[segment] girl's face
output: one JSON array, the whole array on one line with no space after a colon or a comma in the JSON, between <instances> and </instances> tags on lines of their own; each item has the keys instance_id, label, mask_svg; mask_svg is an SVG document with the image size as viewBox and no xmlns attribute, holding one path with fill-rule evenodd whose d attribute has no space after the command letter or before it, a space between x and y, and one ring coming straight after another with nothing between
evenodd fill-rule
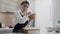
<instances>
[{"instance_id":1,"label":"girl's face","mask_svg":"<svg viewBox=\"0 0 60 34\"><path fill-rule=\"evenodd\" d=\"M24 5L20 5L22 6L20 7L22 12L27 12L29 5L30 4L22 4Z\"/></svg>"}]
</instances>

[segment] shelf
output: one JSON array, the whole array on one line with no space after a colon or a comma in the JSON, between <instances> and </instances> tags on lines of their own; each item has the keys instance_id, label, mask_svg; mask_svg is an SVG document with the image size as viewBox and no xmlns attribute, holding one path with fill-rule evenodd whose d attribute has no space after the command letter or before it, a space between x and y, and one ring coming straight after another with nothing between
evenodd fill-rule
<instances>
[{"instance_id":1,"label":"shelf","mask_svg":"<svg viewBox=\"0 0 60 34\"><path fill-rule=\"evenodd\" d=\"M9 14L14 14L14 12L4 11L0 10L0 13Z\"/></svg>"}]
</instances>

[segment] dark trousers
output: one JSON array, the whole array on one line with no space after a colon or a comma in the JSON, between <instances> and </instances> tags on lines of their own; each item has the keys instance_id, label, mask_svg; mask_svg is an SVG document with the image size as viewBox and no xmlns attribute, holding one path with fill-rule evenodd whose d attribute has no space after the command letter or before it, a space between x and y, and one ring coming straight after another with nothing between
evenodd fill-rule
<instances>
[{"instance_id":1,"label":"dark trousers","mask_svg":"<svg viewBox=\"0 0 60 34\"><path fill-rule=\"evenodd\" d=\"M19 32L18 31L18 30L22 30L20 31L25 30L23 28L27 25L28 21L27 21L23 24L18 23L14 26L13 33L21 33Z\"/></svg>"}]
</instances>

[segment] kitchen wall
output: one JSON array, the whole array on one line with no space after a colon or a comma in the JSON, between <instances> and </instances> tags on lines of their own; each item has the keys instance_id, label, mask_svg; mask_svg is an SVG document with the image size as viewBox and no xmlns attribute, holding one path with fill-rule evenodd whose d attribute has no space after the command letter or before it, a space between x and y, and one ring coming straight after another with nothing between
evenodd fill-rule
<instances>
[{"instance_id":1,"label":"kitchen wall","mask_svg":"<svg viewBox=\"0 0 60 34\"><path fill-rule=\"evenodd\" d=\"M17 6L18 8L18 0L1 0L1 9L0 7L1 10L10 11L14 11L18 9Z\"/></svg>"},{"instance_id":2,"label":"kitchen wall","mask_svg":"<svg viewBox=\"0 0 60 34\"><path fill-rule=\"evenodd\" d=\"M1 0L0 1L0 10L1 8Z\"/></svg>"}]
</instances>

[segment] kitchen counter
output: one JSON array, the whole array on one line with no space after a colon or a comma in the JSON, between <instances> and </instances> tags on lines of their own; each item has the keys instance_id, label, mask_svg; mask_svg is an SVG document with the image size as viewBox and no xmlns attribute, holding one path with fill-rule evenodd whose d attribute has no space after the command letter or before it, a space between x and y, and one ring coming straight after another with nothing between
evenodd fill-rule
<instances>
[{"instance_id":1,"label":"kitchen counter","mask_svg":"<svg viewBox=\"0 0 60 34\"><path fill-rule=\"evenodd\" d=\"M27 28L23 28L29 31L33 31L40 30L40 28L34 27L31 27Z\"/></svg>"},{"instance_id":2,"label":"kitchen counter","mask_svg":"<svg viewBox=\"0 0 60 34\"><path fill-rule=\"evenodd\" d=\"M60 33L52 32L46 32L46 34L60 34Z\"/></svg>"},{"instance_id":3,"label":"kitchen counter","mask_svg":"<svg viewBox=\"0 0 60 34\"><path fill-rule=\"evenodd\" d=\"M35 27L30 27L32 28L23 28L29 31L28 32L29 34L32 33L40 33L40 29ZM0 33L12 33L13 28L0 28Z\"/></svg>"}]
</instances>

